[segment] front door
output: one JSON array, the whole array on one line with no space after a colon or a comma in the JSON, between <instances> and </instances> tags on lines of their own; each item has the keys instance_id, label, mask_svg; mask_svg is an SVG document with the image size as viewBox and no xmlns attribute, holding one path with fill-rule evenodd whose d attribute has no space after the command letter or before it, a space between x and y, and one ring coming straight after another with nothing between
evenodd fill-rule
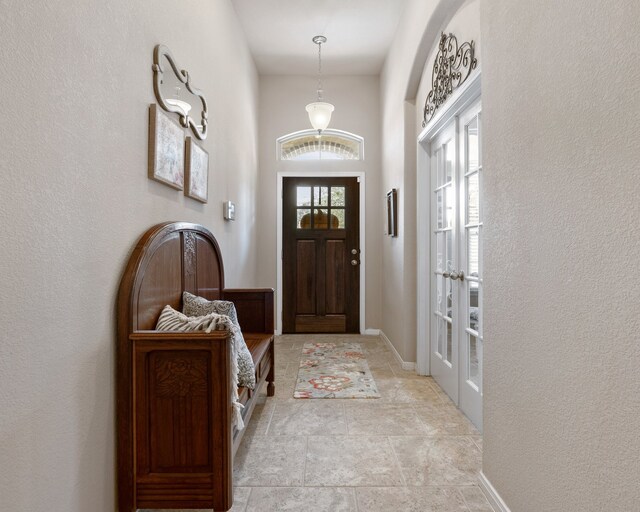
<instances>
[{"instance_id":1,"label":"front door","mask_svg":"<svg viewBox=\"0 0 640 512\"><path fill-rule=\"evenodd\" d=\"M283 333L359 333L359 277L360 273L359 220L359 178L343 177L321 178L285 177L283 183Z\"/></svg>"}]
</instances>

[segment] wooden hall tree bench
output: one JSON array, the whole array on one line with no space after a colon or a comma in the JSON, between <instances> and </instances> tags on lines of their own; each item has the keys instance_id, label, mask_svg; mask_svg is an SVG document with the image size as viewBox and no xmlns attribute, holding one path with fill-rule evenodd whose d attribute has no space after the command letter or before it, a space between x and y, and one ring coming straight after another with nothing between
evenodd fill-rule
<instances>
[{"instance_id":1,"label":"wooden hall tree bench","mask_svg":"<svg viewBox=\"0 0 640 512\"><path fill-rule=\"evenodd\" d=\"M175 509L212 508L217 512L230 510L233 500L233 457L245 431L232 427L231 351L228 331L174 333L154 331L161 310L167 304L180 311L183 290L210 300L231 300L235 305L243 334L256 366L256 390L238 388L245 425L249 422L260 388L267 382L267 396L274 395L274 306L272 289L225 289L223 265L218 243L210 232L200 225L178 222L160 224L147 231L138 242L126 266L119 289L117 313L117 459L119 512L131 512L141 508Z\"/></svg>"}]
</instances>

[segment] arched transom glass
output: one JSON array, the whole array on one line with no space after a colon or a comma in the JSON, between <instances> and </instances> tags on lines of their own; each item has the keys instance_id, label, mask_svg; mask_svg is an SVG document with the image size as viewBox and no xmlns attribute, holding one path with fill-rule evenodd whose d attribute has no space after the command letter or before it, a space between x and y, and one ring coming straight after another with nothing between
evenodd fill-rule
<instances>
[{"instance_id":1,"label":"arched transom glass","mask_svg":"<svg viewBox=\"0 0 640 512\"><path fill-rule=\"evenodd\" d=\"M277 142L278 159L283 160L363 160L363 138L357 135L338 130L326 129L320 135L314 130L307 130L293 133L279 138Z\"/></svg>"}]
</instances>

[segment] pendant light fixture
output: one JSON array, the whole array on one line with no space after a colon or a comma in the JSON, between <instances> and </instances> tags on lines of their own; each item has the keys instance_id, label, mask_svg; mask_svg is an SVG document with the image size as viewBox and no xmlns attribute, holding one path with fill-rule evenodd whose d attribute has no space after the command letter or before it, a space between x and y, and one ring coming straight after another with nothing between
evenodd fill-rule
<instances>
[{"instance_id":1,"label":"pendant light fixture","mask_svg":"<svg viewBox=\"0 0 640 512\"><path fill-rule=\"evenodd\" d=\"M332 104L322 101L322 95L323 91L322 86L322 74L321 51L321 45L327 41L326 37L318 35L318 36L313 37L312 42L318 45L318 76L317 101L309 104L306 107L311 124L315 130L317 130L319 135L328 127L334 107Z\"/></svg>"}]
</instances>

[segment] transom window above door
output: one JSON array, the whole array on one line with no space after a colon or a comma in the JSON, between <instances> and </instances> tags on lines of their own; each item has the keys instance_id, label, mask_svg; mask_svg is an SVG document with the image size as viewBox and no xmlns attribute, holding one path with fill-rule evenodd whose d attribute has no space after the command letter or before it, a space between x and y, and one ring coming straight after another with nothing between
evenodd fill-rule
<instances>
[{"instance_id":1,"label":"transom window above door","mask_svg":"<svg viewBox=\"0 0 640 512\"><path fill-rule=\"evenodd\" d=\"M345 229L345 186L296 186L296 206L297 210L296 221L296 229Z\"/></svg>"},{"instance_id":2,"label":"transom window above door","mask_svg":"<svg viewBox=\"0 0 640 512\"><path fill-rule=\"evenodd\" d=\"M296 161L311 160L364 160L364 141L362 137L351 133L339 130L325 129L320 136L315 130L306 130L286 135L277 139L277 159L282 160L292 160Z\"/></svg>"}]
</instances>

